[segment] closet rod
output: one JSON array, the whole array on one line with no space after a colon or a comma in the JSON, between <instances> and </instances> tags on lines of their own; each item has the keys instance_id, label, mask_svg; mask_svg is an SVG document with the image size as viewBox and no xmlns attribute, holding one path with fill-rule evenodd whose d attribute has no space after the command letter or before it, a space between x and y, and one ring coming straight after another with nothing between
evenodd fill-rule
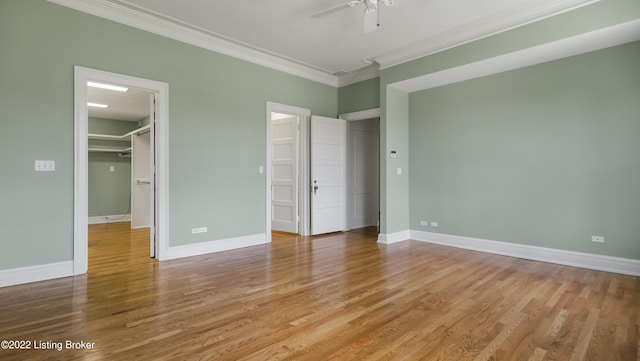
<instances>
[{"instance_id":1,"label":"closet rod","mask_svg":"<svg viewBox=\"0 0 640 361\"><path fill-rule=\"evenodd\" d=\"M122 136L122 137L126 137L146 131L150 129L150 125L147 125L132 131Z\"/></svg>"},{"instance_id":2,"label":"closet rod","mask_svg":"<svg viewBox=\"0 0 640 361\"><path fill-rule=\"evenodd\" d=\"M150 129L146 129L146 130L141 131L137 133L134 134L137 136L139 136L150 132Z\"/></svg>"}]
</instances>

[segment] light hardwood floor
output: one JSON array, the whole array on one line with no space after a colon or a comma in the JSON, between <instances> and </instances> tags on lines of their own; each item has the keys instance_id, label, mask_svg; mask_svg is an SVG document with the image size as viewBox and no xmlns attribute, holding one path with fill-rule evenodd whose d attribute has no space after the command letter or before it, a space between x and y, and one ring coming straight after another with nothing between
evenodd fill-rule
<instances>
[{"instance_id":1,"label":"light hardwood floor","mask_svg":"<svg viewBox=\"0 0 640 361\"><path fill-rule=\"evenodd\" d=\"M0 339L63 343L63 350L0 350L0 360L390 360L639 360L640 278L517 259L411 241L386 246L378 244L369 230L310 238L275 233L272 244L178 260L157 262L148 258L148 231L130 231L128 223L90 226L90 272L86 275L0 289ZM93 350L66 350L66 341L95 343Z\"/></svg>"}]
</instances>

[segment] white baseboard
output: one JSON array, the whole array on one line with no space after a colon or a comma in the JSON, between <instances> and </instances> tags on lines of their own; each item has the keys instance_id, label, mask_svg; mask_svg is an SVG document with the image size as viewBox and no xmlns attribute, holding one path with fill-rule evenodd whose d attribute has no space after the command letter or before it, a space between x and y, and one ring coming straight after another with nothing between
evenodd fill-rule
<instances>
[{"instance_id":1,"label":"white baseboard","mask_svg":"<svg viewBox=\"0 0 640 361\"><path fill-rule=\"evenodd\" d=\"M3 287L60 278L74 275L73 270L73 261L68 261L56 263L17 268L4 270L0 270L0 287ZM251 246L269 243L265 234L253 235L213 241L182 246L171 247L167 250L163 260L194 256L246 247Z\"/></svg>"},{"instance_id":2,"label":"white baseboard","mask_svg":"<svg viewBox=\"0 0 640 361\"><path fill-rule=\"evenodd\" d=\"M41 281L64 277L73 276L73 261L62 262L40 265L16 268L4 270L0 270L0 287L4 287L9 286L28 283Z\"/></svg>"},{"instance_id":3,"label":"white baseboard","mask_svg":"<svg viewBox=\"0 0 640 361\"><path fill-rule=\"evenodd\" d=\"M123 215L118 215L100 216L88 217L88 224L102 224L107 223L120 222L131 221L131 215L129 214L125 214Z\"/></svg>"},{"instance_id":4,"label":"white baseboard","mask_svg":"<svg viewBox=\"0 0 640 361\"><path fill-rule=\"evenodd\" d=\"M413 240L472 250L520 258L583 268L636 276L640 276L640 260L631 259L585 253L533 246L466 237L411 230L410 235Z\"/></svg>"},{"instance_id":5,"label":"white baseboard","mask_svg":"<svg viewBox=\"0 0 640 361\"><path fill-rule=\"evenodd\" d=\"M387 244L391 244L411 239L410 238L410 231L408 230L404 230L406 231L402 231L388 234L384 234L380 233L378 236L378 243Z\"/></svg>"},{"instance_id":6,"label":"white baseboard","mask_svg":"<svg viewBox=\"0 0 640 361\"><path fill-rule=\"evenodd\" d=\"M205 242L181 246L171 247L164 253L163 260L174 259L207 254L258 245L269 243L265 234L258 234L256 235L252 235L219 240Z\"/></svg>"}]
</instances>

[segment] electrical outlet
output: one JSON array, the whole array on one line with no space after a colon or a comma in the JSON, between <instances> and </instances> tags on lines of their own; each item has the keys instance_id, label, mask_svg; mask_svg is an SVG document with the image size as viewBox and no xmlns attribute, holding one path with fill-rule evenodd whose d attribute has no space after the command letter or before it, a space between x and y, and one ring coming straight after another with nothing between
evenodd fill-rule
<instances>
[{"instance_id":1,"label":"electrical outlet","mask_svg":"<svg viewBox=\"0 0 640 361\"><path fill-rule=\"evenodd\" d=\"M201 227L197 228L192 228L192 231L191 229L192 234L205 233L207 232L207 227Z\"/></svg>"},{"instance_id":2,"label":"electrical outlet","mask_svg":"<svg viewBox=\"0 0 640 361\"><path fill-rule=\"evenodd\" d=\"M437 228L438 226L438 222L431 222L430 225L432 227Z\"/></svg>"},{"instance_id":3,"label":"electrical outlet","mask_svg":"<svg viewBox=\"0 0 640 361\"><path fill-rule=\"evenodd\" d=\"M423 226L427 226L428 224L428 222L423 220L424 221L420 221L420 225Z\"/></svg>"},{"instance_id":4,"label":"electrical outlet","mask_svg":"<svg viewBox=\"0 0 640 361\"><path fill-rule=\"evenodd\" d=\"M605 238L602 236L592 236L591 238L592 242L600 243L604 243L605 242Z\"/></svg>"}]
</instances>

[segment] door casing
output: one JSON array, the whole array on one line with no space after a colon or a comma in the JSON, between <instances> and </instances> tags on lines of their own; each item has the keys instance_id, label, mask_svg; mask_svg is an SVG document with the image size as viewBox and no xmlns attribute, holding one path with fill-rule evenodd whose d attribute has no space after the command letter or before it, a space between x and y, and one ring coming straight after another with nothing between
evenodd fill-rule
<instances>
[{"instance_id":1,"label":"door casing","mask_svg":"<svg viewBox=\"0 0 640 361\"><path fill-rule=\"evenodd\" d=\"M135 88L154 93L156 98L156 121L151 123L151 130L155 137L154 151L155 155L155 181L156 197L154 221L155 225L156 259L164 260L168 249L168 202L169 198L168 171L168 126L169 118L168 99L169 85L166 83L125 75L78 66L74 66L74 184L73 275L86 273L88 268L88 141L87 80Z\"/></svg>"},{"instance_id":2,"label":"door casing","mask_svg":"<svg viewBox=\"0 0 640 361\"><path fill-rule=\"evenodd\" d=\"M271 224L272 212L271 208L272 200L272 161L272 127L271 112L287 114L299 117L300 151L298 155L300 160L300 165L299 169L300 175L299 191L300 189L299 206L300 220L298 230L299 234L305 236L310 235L310 195L308 187L309 181L309 124L311 113L310 109L303 108L272 102L266 102L266 151L264 172L265 178L265 210L266 219L265 222L265 236L267 242L271 242L272 225Z\"/></svg>"}]
</instances>

